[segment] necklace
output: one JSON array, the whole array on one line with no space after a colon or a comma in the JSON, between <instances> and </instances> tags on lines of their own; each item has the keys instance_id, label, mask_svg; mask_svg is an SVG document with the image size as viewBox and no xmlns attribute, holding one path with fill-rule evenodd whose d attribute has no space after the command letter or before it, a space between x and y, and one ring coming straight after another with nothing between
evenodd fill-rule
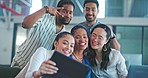
<instances>
[{"instance_id":1,"label":"necklace","mask_svg":"<svg viewBox=\"0 0 148 78\"><path fill-rule=\"evenodd\" d=\"M81 58L76 56L76 54L74 52L73 55L74 57L77 61L82 62L83 56Z\"/></svg>"}]
</instances>

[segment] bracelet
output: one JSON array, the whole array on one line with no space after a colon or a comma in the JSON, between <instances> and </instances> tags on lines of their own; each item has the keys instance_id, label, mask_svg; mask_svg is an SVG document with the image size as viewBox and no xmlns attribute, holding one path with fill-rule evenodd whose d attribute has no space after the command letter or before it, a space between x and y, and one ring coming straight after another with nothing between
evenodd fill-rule
<instances>
[{"instance_id":1,"label":"bracelet","mask_svg":"<svg viewBox=\"0 0 148 78\"><path fill-rule=\"evenodd\" d=\"M46 11L46 13L49 13L49 7L48 6L44 6L44 7Z\"/></svg>"}]
</instances>

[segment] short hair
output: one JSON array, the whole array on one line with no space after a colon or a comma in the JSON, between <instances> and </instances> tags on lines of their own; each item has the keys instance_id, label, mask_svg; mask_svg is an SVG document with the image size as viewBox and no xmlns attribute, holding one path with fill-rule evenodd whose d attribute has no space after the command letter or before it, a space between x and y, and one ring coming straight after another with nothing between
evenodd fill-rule
<instances>
[{"instance_id":1,"label":"short hair","mask_svg":"<svg viewBox=\"0 0 148 78\"><path fill-rule=\"evenodd\" d=\"M85 7L86 2L87 3L90 3L91 2L96 4L97 8L99 7L99 3L98 0L85 0L84 3L83 7Z\"/></svg>"},{"instance_id":2,"label":"short hair","mask_svg":"<svg viewBox=\"0 0 148 78\"><path fill-rule=\"evenodd\" d=\"M57 5L57 7L63 7L63 5L68 4L72 5L74 8L75 10L75 6L74 3L70 0L60 0Z\"/></svg>"}]
</instances>

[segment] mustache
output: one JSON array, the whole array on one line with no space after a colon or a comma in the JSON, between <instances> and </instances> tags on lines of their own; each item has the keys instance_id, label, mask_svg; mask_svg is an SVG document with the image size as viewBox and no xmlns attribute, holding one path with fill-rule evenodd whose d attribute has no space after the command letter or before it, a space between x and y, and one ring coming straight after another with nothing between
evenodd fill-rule
<instances>
[{"instance_id":1,"label":"mustache","mask_svg":"<svg viewBox=\"0 0 148 78\"><path fill-rule=\"evenodd\" d=\"M86 16L94 16L91 14L86 14Z\"/></svg>"}]
</instances>

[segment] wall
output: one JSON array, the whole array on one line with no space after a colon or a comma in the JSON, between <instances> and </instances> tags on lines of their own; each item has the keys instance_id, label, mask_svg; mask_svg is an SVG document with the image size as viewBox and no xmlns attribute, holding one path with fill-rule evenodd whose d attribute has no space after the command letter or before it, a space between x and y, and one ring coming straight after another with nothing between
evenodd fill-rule
<instances>
[{"instance_id":1,"label":"wall","mask_svg":"<svg viewBox=\"0 0 148 78\"><path fill-rule=\"evenodd\" d=\"M133 54L134 56L134 54L138 55L142 55L141 61L143 65L148 65L148 59L147 55L148 57L148 51L147 53L148 49L148 45L147 47L148 43L148 34L147 36L148 32L148 27L144 26L146 27L142 26L117 26L116 31L117 29L117 34L121 36L120 37L118 40L121 46L121 52L124 54L131 54L129 55ZM132 56L129 58L133 58L134 61L138 60L136 58L138 57L134 57Z\"/></svg>"},{"instance_id":2,"label":"wall","mask_svg":"<svg viewBox=\"0 0 148 78\"><path fill-rule=\"evenodd\" d=\"M5 65L9 65L11 61L11 57L12 47L13 33L13 23L9 24L9 25L8 27L8 23L4 23L0 22L0 64Z\"/></svg>"}]
</instances>

